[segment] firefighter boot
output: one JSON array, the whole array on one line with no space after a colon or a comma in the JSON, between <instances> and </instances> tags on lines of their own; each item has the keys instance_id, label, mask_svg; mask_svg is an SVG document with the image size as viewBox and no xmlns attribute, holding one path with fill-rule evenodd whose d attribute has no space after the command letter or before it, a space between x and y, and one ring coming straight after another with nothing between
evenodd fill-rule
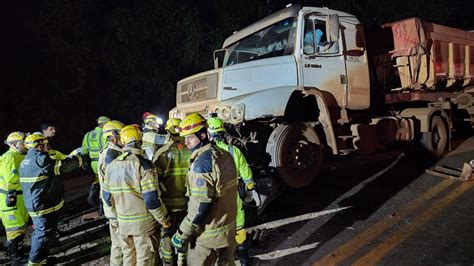
<instances>
[{"instance_id":1,"label":"firefighter boot","mask_svg":"<svg viewBox=\"0 0 474 266\"><path fill-rule=\"evenodd\" d=\"M13 265L23 265L25 261L22 261L24 258L23 241L24 235L21 235L11 240L7 241L8 248L8 252Z\"/></svg>"},{"instance_id":2,"label":"firefighter boot","mask_svg":"<svg viewBox=\"0 0 474 266\"><path fill-rule=\"evenodd\" d=\"M248 249L247 245L244 243L242 244L237 246L237 255L242 266L249 266L251 265L251 261L249 256Z\"/></svg>"}]
</instances>

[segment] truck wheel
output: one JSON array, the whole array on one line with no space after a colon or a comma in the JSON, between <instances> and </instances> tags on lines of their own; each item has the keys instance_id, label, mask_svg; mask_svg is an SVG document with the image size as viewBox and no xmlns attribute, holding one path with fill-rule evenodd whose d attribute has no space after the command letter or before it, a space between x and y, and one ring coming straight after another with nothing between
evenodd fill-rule
<instances>
[{"instance_id":1,"label":"truck wheel","mask_svg":"<svg viewBox=\"0 0 474 266\"><path fill-rule=\"evenodd\" d=\"M322 164L322 146L319 138L315 130L310 126L302 123L288 125L284 124L277 127L272 133L268 141L266 151L271 155L271 161L270 165L276 168L281 179L285 183L289 186L297 188L309 185L318 175Z\"/></svg>"},{"instance_id":2,"label":"truck wheel","mask_svg":"<svg viewBox=\"0 0 474 266\"><path fill-rule=\"evenodd\" d=\"M443 119L439 116L433 116L431 122L430 132L423 133L421 142L427 150L433 154L437 158L441 157L446 150L448 143L448 137L449 139L447 128L445 123Z\"/></svg>"}]
</instances>

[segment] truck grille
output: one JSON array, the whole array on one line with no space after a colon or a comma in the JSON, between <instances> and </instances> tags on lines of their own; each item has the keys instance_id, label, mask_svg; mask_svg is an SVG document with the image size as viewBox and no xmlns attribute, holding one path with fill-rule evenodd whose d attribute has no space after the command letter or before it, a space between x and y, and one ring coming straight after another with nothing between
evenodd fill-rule
<instances>
[{"instance_id":1,"label":"truck grille","mask_svg":"<svg viewBox=\"0 0 474 266\"><path fill-rule=\"evenodd\" d=\"M189 103L206 100L213 99L217 97L217 73L213 73L206 76L197 78L178 85L177 91L177 95L178 103Z\"/></svg>"}]
</instances>

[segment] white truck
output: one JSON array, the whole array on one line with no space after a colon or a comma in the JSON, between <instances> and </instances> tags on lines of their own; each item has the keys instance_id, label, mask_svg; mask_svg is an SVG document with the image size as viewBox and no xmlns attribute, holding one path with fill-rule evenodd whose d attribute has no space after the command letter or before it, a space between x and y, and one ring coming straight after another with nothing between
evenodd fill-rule
<instances>
[{"instance_id":1,"label":"white truck","mask_svg":"<svg viewBox=\"0 0 474 266\"><path fill-rule=\"evenodd\" d=\"M308 185L319 173L324 156L345 155L355 152L371 153L400 141L419 141L436 156L441 156L450 146L451 133L459 124L471 130L474 113L474 33L426 22L413 18L386 24L369 35L354 15L326 8L295 6L288 7L236 32L225 40L221 49L214 52L215 69L180 80L177 85L177 106L170 111L170 117L182 117L195 111L206 116L215 112L225 122L233 142L243 147L256 175L273 173L289 186L300 187Z\"/></svg>"}]
</instances>

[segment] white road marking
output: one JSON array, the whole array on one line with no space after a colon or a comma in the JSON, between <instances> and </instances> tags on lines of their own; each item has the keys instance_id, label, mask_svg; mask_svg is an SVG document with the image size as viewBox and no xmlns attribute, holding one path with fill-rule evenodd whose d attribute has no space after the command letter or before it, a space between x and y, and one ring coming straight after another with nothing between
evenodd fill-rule
<instances>
[{"instance_id":1,"label":"white road marking","mask_svg":"<svg viewBox=\"0 0 474 266\"><path fill-rule=\"evenodd\" d=\"M316 243L306 244L308 245L299 246L282 250L276 250L268 253L251 256L262 260L272 260L280 258L286 256L294 254L311 249L312 249L316 248L319 244L319 242L314 242Z\"/></svg>"},{"instance_id":2,"label":"white road marking","mask_svg":"<svg viewBox=\"0 0 474 266\"><path fill-rule=\"evenodd\" d=\"M399 162L401 158L405 156L405 155L406 154L402 153L396 158L397 159L385 168L362 182L347 192L342 195L337 199L334 201L334 205L341 201L354 195L364 188L367 184L373 181L379 177L387 172Z\"/></svg>"},{"instance_id":3,"label":"white road marking","mask_svg":"<svg viewBox=\"0 0 474 266\"><path fill-rule=\"evenodd\" d=\"M342 207L334 209L310 213L297 216L278 220L273 221L262 224L252 227L245 229L248 231L250 231L266 229L266 230L275 228L293 223L302 221L309 220L326 215L331 214L350 208L354 207L353 206L349 206L347 207Z\"/></svg>"}]
</instances>

